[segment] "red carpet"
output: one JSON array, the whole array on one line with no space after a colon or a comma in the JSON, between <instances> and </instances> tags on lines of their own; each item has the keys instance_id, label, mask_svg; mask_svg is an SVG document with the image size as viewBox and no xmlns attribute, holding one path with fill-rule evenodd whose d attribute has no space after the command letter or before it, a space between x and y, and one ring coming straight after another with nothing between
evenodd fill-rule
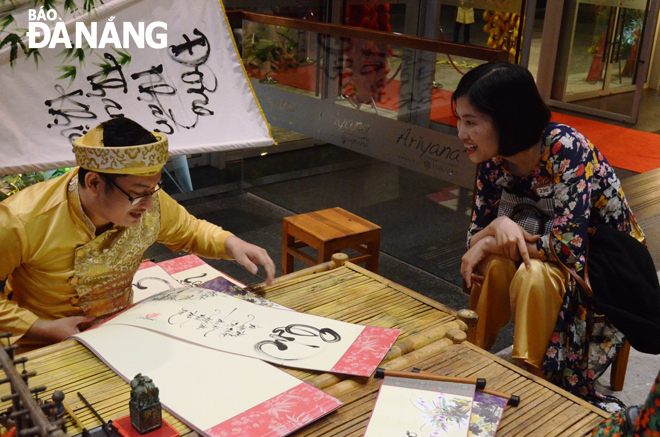
<instances>
[{"instance_id":1,"label":"red carpet","mask_svg":"<svg viewBox=\"0 0 660 437\"><path fill-rule=\"evenodd\" d=\"M553 112L552 121L569 125L582 133L604 154L611 166L643 173L660 167L660 135L612 125L605 123Z\"/></svg>"},{"instance_id":2,"label":"red carpet","mask_svg":"<svg viewBox=\"0 0 660 437\"><path fill-rule=\"evenodd\" d=\"M612 125L605 123L553 112L552 120L573 127L587 137L606 157L612 166L641 173L655 169L660 167L660 135ZM310 91L314 90L316 79L316 67L314 63L304 67L288 69L284 72L271 74L281 84ZM452 113L450 103L451 91L440 89L433 89L432 96L431 120L438 123L455 126L456 122ZM385 87L382 99L377 103L378 107L396 111L398 107L400 82L394 79ZM259 76L251 74L256 77L263 77L263 74Z\"/></svg>"}]
</instances>

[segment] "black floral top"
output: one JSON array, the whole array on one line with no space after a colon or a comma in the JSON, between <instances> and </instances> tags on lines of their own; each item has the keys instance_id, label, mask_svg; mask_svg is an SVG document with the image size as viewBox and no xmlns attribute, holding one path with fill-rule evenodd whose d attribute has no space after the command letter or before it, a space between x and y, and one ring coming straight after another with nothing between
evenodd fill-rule
<instances>
[{"instance_id":1,"label":"black floral top","mask_svg":"<svg viewBox=\"0 0 660 437\"><path fill-rule=\"evenodd\" d=\"M624 194L618 177L603 155L581 134L569 126L550 122L542 135L542 153L539 165L524 177L514 176L505 169L501 159L493 158L480 164L475 196L475 205L468 234L468 248L472 236L484 228L498 216L499 201L504 187L516 195L537 201L544 196L554 199L554 219L552 229L554 248L558 256L564 263L573 264L578 272L584 267L587 232L590 224L606 224L628 233L643 241L643 234L636 222ZM545 235L536 242L542 260L553 260L549 245L550 235Z\"/></svg>"}]
</instances>

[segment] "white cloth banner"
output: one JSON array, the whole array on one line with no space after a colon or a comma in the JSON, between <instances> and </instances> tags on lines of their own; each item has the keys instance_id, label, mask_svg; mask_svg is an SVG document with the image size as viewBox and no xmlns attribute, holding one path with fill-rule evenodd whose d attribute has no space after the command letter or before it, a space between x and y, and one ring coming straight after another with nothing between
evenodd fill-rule
<instances>
[{"instance_id":1,"label":"white cloth banner","mask_svg":"<svg viewBox=\"0 0 660 437\"><path fill-rule=\"evenodd\" d=\"M0 13L0 26L10 14L15 21L0 29L0 42L11 33L22 36L25 46L35 47L47 39L25 37L25 29L39 27L41 34L50 33L49 45L37 49L39 55L25 56L18 44L18 58L10 62L11 45L7 44L0 52L0 156L0 175L65 167L76 164L70 142L105 120L123 114L150 130L168 134L170 156L265 146L275 143L240 62L222 5L218 0L106 0L89 13L82 10L83 0L77 0L79 9L74 13L64 9L65 0L54 0L55 12L49 11L46 19L42 10L30 3L33 8ZM67 53L64 40L66 35L75 47L79 38L83 49ZM137 47L140 40L144 48ZM38 67L33 58L38 57Z\"/></svg>"}]
</instances>

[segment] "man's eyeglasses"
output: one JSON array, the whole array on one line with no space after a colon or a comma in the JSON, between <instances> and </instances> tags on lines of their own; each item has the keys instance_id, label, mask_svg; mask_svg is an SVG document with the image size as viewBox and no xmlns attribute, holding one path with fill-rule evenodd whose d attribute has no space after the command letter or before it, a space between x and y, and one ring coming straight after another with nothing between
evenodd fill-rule
<instances>
[{"instance_id":1,"label":"man's eyeglasses","mask_svg":"<svg viewBox=\"0 0 660 437\"><path fill-rule=\"evenodd\" d=\"M141 203L147 200L151 196L152 196L163 188L163 184L162 181L159 181L156 188L151 192L147 194L135 197L132 196L125 191L116 184L112 179L108 178L104 178L105 181L115 188L125 196L133 206Z\"/></svg>"}]
</instances>

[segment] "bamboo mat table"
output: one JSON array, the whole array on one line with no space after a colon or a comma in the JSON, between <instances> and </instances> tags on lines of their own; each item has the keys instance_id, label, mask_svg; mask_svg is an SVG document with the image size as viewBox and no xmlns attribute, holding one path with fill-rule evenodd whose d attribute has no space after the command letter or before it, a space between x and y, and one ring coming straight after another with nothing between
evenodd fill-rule
<instances>
[{"instance_id":1,"label":"bamboo mat table","mask_svg":"<svg viewBox=\"0 0 660 437\"><path fill-rule=\"evenodd\" d=\"M497 436L584 436L607 415L589 404L503 360L465 341L468 325L457 318L456 311L351 263L338 266L331 261L319 267L313 267L278 278L273 285L254 287L269 299L298 311L359 324L402 329L402 333L380 366L392 370L409 370L413 367L438 374L486 378L488 388L519 395L522 400L518 408L506 408ZM62 390L69 405L85 428L91 429L101 425L75 394L80 391L106 421L127 415L130 386L83 346L72 339L61 343L26 353L28 371L36 371L38 375L29 379L30 387L48 386L42 397L49 400L54 390ZM381 381L281 367L286 371L340 399L344 404L340 409L292 434L299 437L326 436L363 436ZM163 410L163 417L183 435L194 434L187 426ZM76 435L82 431L67 414L67 434ZM0 397L9 393L6 383L0 387ZM2 403L0 411L5 411L10 404ZM205 408L204 402L200 399L200 408Z\"/></svg>"}]
</instances>

